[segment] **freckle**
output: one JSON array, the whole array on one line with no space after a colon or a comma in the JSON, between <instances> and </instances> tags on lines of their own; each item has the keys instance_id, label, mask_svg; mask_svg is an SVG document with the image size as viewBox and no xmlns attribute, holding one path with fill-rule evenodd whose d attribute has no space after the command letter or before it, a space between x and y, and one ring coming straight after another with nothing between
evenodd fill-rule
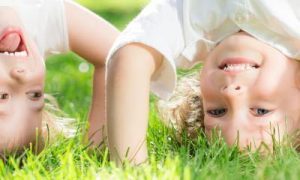
<instances>
[{"instance_id":1,"label":"freckle","mask_svg":"<svg viewBox=\"0 0 300 180\"><path fill-rule=\"evenodd\" d=\"M240 90L240 86L238 86L234 89L236 90Z\"/></svg>"}]
</instances>

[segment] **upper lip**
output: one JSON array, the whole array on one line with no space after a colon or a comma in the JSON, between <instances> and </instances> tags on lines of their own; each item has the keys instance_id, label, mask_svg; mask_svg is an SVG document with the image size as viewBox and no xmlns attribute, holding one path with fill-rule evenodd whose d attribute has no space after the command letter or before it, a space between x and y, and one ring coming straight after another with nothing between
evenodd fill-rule
<instances>
[{"instance_id":1,"label":"upper lip","mask_svg":"<svg viewBox=\"0 0 300 180\"><path fill-rule=\"evenodd\" d=\"M228 67L228 65L236 65L245 64L249 65L254 68L258 68L260 67L260 63L255 61L255 60L244 57L228 57L230 58L226 58L222 60L221 61L218 66L218 68L223 70L226 67Z\"/></svg>"}]
</instances>

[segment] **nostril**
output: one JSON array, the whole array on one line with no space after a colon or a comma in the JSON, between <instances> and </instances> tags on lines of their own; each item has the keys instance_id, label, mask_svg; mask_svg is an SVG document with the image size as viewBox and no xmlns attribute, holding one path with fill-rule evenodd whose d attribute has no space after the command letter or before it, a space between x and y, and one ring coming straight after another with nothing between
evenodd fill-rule
<instances>
[{"instance_id":1,"label":"nostril","mask_svg":"<svg viewBox=\"0 0 300 180\"><path fill-rule=\"evenodd\" d=\"M19 73L24 73L26 71L23 69L17 69L16 72Z\"/></svg>"},{"instance_id":2,"label":"nostril","mask_svg":"<svg viewBox=\"0 0 300 180\"><path fill-rule=\"evenodd\" d=\"M19 81L23 81L26 75L26 69L18 67L13 69L10 71L10 73L11 77L16 80Z\"/></svg>"}]
</instances>

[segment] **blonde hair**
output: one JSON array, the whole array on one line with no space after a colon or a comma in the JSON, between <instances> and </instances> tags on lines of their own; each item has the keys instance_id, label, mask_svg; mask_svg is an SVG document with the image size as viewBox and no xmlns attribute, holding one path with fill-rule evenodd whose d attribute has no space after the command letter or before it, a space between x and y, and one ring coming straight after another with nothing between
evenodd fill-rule
<instances>
[{"instance_id":1,"label":"blonde hair","mask_svg":"<svg viewBox=\"0 0 300 180\"><path fill-rule=\"evenodd\" d=\"M200 129L203 128L204 130L204 114L203 109L202 98L200 88L200 77L198 73L190 75L181 78L178 82L177 86L170 99L168 100L159 100L157 105L159 114L163 122L167 125L173 127L176 131L176 135L178 140L180 140L181 134L186 131L188 138L196 138L198 134Z\"/></svg>"},{"instance_id":2,"label":"blonde hair","mask_svg":"<svg viewBox=\"0 0 300 180\"><path fill-rule=\"evenodd\" d=\"M45 94L45 105L42 114L42 138L49 143L53 142L58 136L71 137L75 135L75 130L74 126L75 122L75 119L66 117L65 113L63 113L60 109L58 104L55 98L49 94Z\"/></svg>"}]
</instances>

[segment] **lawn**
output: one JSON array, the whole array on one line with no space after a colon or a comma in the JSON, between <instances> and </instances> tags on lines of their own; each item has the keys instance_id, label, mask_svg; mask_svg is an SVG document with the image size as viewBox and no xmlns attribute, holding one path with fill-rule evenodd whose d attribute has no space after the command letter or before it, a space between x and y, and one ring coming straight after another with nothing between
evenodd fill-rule
<instances>
[{"instance_id":1,"label":"lawn","mask_svg":"<svg viewBox=\"0 0 300 180\"><path fill-rule=\"evenodd\" d=\"M39 155L34 155L29 149L20 157L10 157L6 163L0 162L0 178L3 179L150 179L168 179L172 180L183 179L299 179L300 175L300 161L299 154L291 148L287 147L276 147L272 155L262 157L256 153L239 153L235 147L230 148L220 139L210 142L208 142L203 134L200 134L196 141L190 141L184 138L181 145L175 140L174 131L163 126L158 117L155 108L156 97L151 96L150 122L147 137L150 158L148 163L135 167L126 164L123 168L118 168L108 160L108 153L107 149L100 151L92 151L87 149L87 145L82 143L82 138L85 132L86 126L88 107L91 100L91 83L93 67L88 65L83 72L80 67L87 65L85 61L74 54L70 53L66 55L52 56L47 61L47 79L46 92L56 97L61 108L67 117L71 117L76 119L78 130L74 138L67 139L62 137L52 144L46 147ZM139 11L147 2L146 0L78 0L80 3L101 15L122 30L126 25Z\"/></svg>"}]
</instances>

